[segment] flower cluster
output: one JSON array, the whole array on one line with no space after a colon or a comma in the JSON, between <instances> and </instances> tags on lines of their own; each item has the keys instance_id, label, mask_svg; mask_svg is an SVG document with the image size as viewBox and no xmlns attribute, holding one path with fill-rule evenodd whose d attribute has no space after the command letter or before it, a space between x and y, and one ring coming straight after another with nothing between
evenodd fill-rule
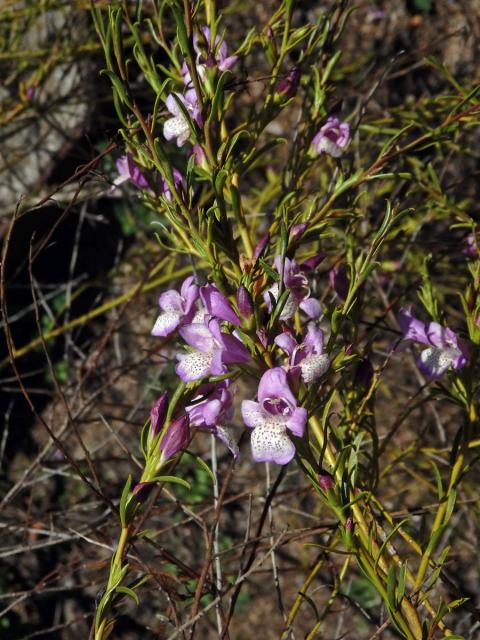
<instances>
[{"instance_id":1,"label":"flower cluster","mask_svg":"<svg viewBox=\"0 0 480 640\"><path fill-rule=\"evenodd\" d=\"M170 290L162 293L159 298L160 312L152 330L154 336L167 337L176 332L185 344L185 351L177 354L176 372L183 383L201 383L185 408L191 428L210 432L224 442L236 458L238 451L225 425L233 416L231 385L228 369L233 365L247 365L252 362L250 353L243 343L238 329L253 316L253 301L247 288L242 284L238 288L236 299L238 312L214 284L199 286L191 275L181 285L180 291ZM295 260L276 256L275 266L281 278L285 304L278 317L283 326L283 332L275 338L272 345L280 361L261 375L257 393L258 401L244 400L242 404L242 414L245 425L252 429L251 446L254 460L286 464L294 457L296 448L289 435L303 437L307 419L307 410L298 405L296 395L300 384L311 386L325 374L330 364L328 356L324 352L324 338L322 330L313 322L321 316L320 302L312 297L307 276ZM288 322L299 312L306 314L309 320L303 335L297 340ZM271 312L281 293L279 281L264 292L265 309ZM264 347L268 346L267 324L256 331ZM212 376L221 377L220 381L207 380ZM305 225L300 225L298 235L304 231Z\"/></svg>"}]
</instances>

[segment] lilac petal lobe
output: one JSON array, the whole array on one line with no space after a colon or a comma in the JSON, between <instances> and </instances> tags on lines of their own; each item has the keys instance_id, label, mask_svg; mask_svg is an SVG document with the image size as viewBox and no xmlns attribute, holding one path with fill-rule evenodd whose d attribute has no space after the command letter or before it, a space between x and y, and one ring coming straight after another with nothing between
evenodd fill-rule
<instances>
[{"instance_id":1,"label":"lilac petal lobe","mask_svg":"<svg viewBox=\"0 0 480 640\"><path fill-rule=\"evenodd\" d=\"M321 310L321 306L319 301L313 298L309 298L300 302L299 306L309 318L313 320L318 319L321 315L322 311Z\"/></svg>"},{"instance_id":2,"label":"lilac petal lobe","mask_svg":"<svg viewBox=\"0 0 480 640\"><path fill-rule=\"evenodd\" d=\"M296 406L297 402L288 384L287 375L283 368L279 367L275 367L264 373L260 381L258 389L258 399L261 405L266 400L272 398L284 398L291 406Z\"/></svg>"},{"instance_id":3,"label":"lilac petal lobe","mask_svg":"<svg viewBox=\"0 0 480 640\"><path fill-rule=\"evenodd\" d=\"M242 416L244 422L247 427L254 429L264 424L265 418L259 403L254 401L248 400L242 400L241 410Z\"/></svg>"},{"instance_id":4,"label":"lilac petal lobe","mask_svg":"<svg viewBox=\"0 0 480 640\"><path fill-rule=\"evenodd\" d=\"M156 321L151 331L151 335L158 337L165 337L172 333L179 326L181 319L181 314L177 312L173 311L167 311L162 313L158 316Z\"/></svg>"},{"instance_id":5,"label":"lilac petal lobe","mask_svg":"<svg viewBox=\"0 0 480 640\"><path fill-rule=\"evenodd\" d=\"M182 354L176 357L180 360L179 361L176 367L176 372L183 382L189 382L198 380L210 374L213 357L213 353L204 353L200 351L194 351L187 354Z\"/></svg>"},{"instance_id":6,"label":"lilac petal lobe","mask_svg":"<svg viewBox=\"0 0 480 640\"><path fill-rule=\"evenodd\" d=\"M237 459L239 456L239 448L236 442L233 438L231 434L227 429L222 426L218 425L213 432L214 436L220 440L230 451L234 459Z\"/></svg>"},{"instance_id":7,"label":"lilac petal lobe","mask_svg":"<svg viewBox=\"0 0 480 640\"><path fill-rule=\"evenodd\" d=\"M215 347L214 339L208 327L200 323L193 323L182 326L179 330L179 333L188 345L203 352L212 351Z\"/></svg>"},{"instance_id":8,"label":"lilac petal lobe","mask_svg":"<svg viewBox=\"0 0 480 640\"><path fill-rule=\"evenodd\" d=\"M307 420L308 415L306 409L302 407L297 407L294 411L292 415L289 419L286 426L292 433L298 437L303 437Z\"/></svg>"},{"instance_id":9,"label":"lilac petal lobe","mask_svg":"<svg viewBox=\"0 0 480 640\"><path fill-rule=\"evenodd\" d=\"M206 285L200 288L200 297L208 313L213 316L236 325L240 325L241 321L233 310L227 298L213 285Z\"/></svg>"},{"instance_id":10,"label":"lilac petal lobe","mask_svg":"<svg viewBox=\"0 0 480 640\"><path fill-rule=\"evenodd\" d=\"M285 426L269 425L271 424L255 428L251 435L251 446L253 459L258 462L272 462L281 465L288 464L293 458L295 454L295 446L286 433Z\"/></svg>"}]
</instances>

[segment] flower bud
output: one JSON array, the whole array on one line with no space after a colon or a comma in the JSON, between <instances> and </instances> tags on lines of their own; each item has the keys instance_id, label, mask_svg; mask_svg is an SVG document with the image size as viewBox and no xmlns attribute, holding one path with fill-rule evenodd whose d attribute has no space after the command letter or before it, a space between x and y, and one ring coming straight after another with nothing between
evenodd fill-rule
<instances>
[{"instance_id":1,"label":"flower bud","mask_svg":"<svg viewBox=\"0 0 480 640\"><path fill-rule=\"evenodd\" d=\"M268 231L260 240L254 250L253 255L254 260L258 260L261 257L270 241L270 234Z\"/></svg>"},{"instance_id":2,"label":"flower bud","mask_svg":"<svg viewBox=\"0 0 480 640\"><path fill-rule=\"evenodd\" d=\"M305 223L300 223L293 225L290 231L290 240L294 241L300 238L309 226L307 222L303 222Z\"/></svg>"},{"instance_id":3,"label":"flower bud","mask_svg":"<svg viewBox=\"0 0 480 640\"><path fill-rule=\"evenodd\" d=\"M319 485L324 491L328 491L332 489L334 487L335 483L333 477L328 473L324 471L323 471L318 475L318 479Z\"/></svg>"},{"instance_id":4,"label":"flower bud","mask_svg":"<svg viewBox=\"0 0 480 640\"><path fill-rule=\"evenodd\" d=\"M164 424L166 416L168 404L168 394L165 392L158 398L152 406L150 413L151 423L151 434L154 438L161 430Z\"/></svg>"},{"instance_id":5,"label":"flower bud","mask_svg":"<svg viewBox=\"0 0 480 640\"><path fill-rule=\"evenodd\" d=\"M132 492L135 497L140 504L143 504L148 498L151 492L155 485L155 482L142 482L135 485Z\"/></svg>"},{"instance_id":6,"label":"flower bud","mask_svg":"<svg viewBox=\"0 0 480 640\"><path fill-rule=\"evenodd\" d=\"M189 419L187 415L182 415L170 423L160 443L161 457L162 462L169 460L187 446L190 438L189 423Z\"/></svg>"},{"instance_id":7,"label":"flower bud","mask_svg":"<svg viewBox=\"0 0 480 640\"><path fill-rule=\"evenodd\" d=\"M347 274L346 270L344 266L334 266L329 273L329 282L332 289L336 292L338 296L341 300L345 300L348 294L349 288L349 283L347 278Z\"/></svg>"},{"instance_id":8,"label":"flower bud","mask_svg":"<svg viewBox=\"0 0 480 640\"><path fill-rule=\"evenodd\" d=\"M362 386L366 389L370 388L374 373L374 370L370 360L367 355L363 360L358 367L356 374L356 382Z\"/></svg>"},{"instance_id":9,"label":"flower bud","mask_svg":"<svg viewBox=\"0 0 480 640\"><path fill-rule=\"evenodd\" d=\"M315 255L301 263L300 267L302 271L310 271L316 269L326 256L326 253L320 253Z\"/></svg>"},{"instance_id":10,"label":"flower bud","mask_svg":"<svg viewBox=\"0 0 480 640\"><path fill-rule=\"evenodd\" d=\"M237 292L236 300L238 309L240 314L243 318L248 319L252 316L253 312L253 308L249 292L243 284L241 284Z\"/></svg>"},{"instance_id":11,"label":"flower bud","mask_svg":"<svg viewBox=\"0 0 480 640\"><path fill-rule=\"evenodd\" d=\"M300 77L300 70L298 66L293 66L290 70L285 78L281 80L278 86L278 93L288 98L294 97L297 91Z\"/></svg>"},{"instance_id":12,"label":"flower bud","mask_svg":"<svg viewBox=\"0 0 480 640\"><path fill-rule=\"evenodd\" d=\"M262 346L267 349L268 343L268 338L266 330L262 327L263 328L258 329L256 333Z\"/></svg>"},{"instance_id":13,"label":"flower bud","mask_svg":"<svg viewBox=\"0 0 480 640\"><path fill-rule=\"evenodd\" d=\"M345 529L350 531L353 530L354 526L354 522L352 517L348 517L346 520L345 525Z\"/></svg>"}]
</instances>

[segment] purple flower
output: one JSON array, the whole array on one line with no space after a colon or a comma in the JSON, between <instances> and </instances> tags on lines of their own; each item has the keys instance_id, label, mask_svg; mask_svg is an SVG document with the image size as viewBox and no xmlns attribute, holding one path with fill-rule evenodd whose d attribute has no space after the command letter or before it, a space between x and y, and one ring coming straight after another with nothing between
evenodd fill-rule
<instances>
[{"instance_id":1,"label":"purple flower","mask_svg":"<svg viewBox=\"0 0 480 640\"><path fill-rule=\"evenodd\" d=\"M183 146L190 136L191 130L188 122L176 101L173 94L169 94L165 102L167 108L173 116L164 123L163 132L165 138L169 141L176 138L178 147ZM184 96L179 94L175 94L183 104L193 120L200 127L202 123L201 114L195 90L191 89L186 92Z\"/></svg>"},{"instance_id":2,"label":"purple flower","mask_svg":"<svg viewBox=\"0 0 480 640\"><path fill-rule=\"evenodd\" d=\"M151 433L154 438L161 430L165 421L168 405L168 394L165 392L156 400L152 406L150 413L151 425Z\"/></svg>"},{"instance_id":3,"label":"purple flower","mask_svg":"<svg viewBox=\"0 0 480 640\"><path fill-rule=\"evenodd\" d=\"M277 336L274 341L283 351L289 355L289 364L291 368L299 368L303 380L307 385L312 383L319 379L329 369L329 360L328 355L323 353L323 348L324 338L322 330L313 323L309 323L307 329L303 342L299 345L290 332L285 332Z\"/></svg>"},{"instance_id":4,"label":"purple flower","mask_svg":"<svg viewBox=\"0 0 480 640\"><path fill-rule=\"evenodd\" d=\"M421 352L418 363L419 369L427 375L435 379L441 377L450 367L455 370L463 368L468 362L468 351L465 345L451 329L443 327L435 322L424 323L412 316L411 307L400 309L398 320L401 329L404 333L404 339L427 345L429 347Z\"/></svg>"},{"instance_id":5,"label":"purple flower","mask_svg":"<svg viewBox=\"0 0 480 640\"><path fill-rule=\"evenodd\" d=\"M192 400L192 404L186 407L186 411L189 416L191 426L201 429L210 431L213 435L222 441L229 449L234 457L237 458L239 454L238 446L231 436L229 432L223 425L225 420L229 420L233 417L232 396L228 388L230 383L226 380L216 384L210 383L201 385L198 390L198 395Z\"/></svg>"},{"instance_id":6,"label":"purple flower","mask_svg":"<svg viewBox=\"0 0 480 640\"><path fill-rule=\"evenodd\" d=\"M231 68L238 61L238 56L227 56L228 49L225 40L221 41L221 37L217 35L215 41L213 49L211 47L211 32L209 28L205 26L202 29L207 45L207 58L206 65L209 67L217 66L220 71L224 71ZM199 39L194 35L194 48L197 54L197 64L200 60L203 52L199 46Z\"/></svg>"},{"instance_id":7,"label":"purple flower","mask_svg":"<svg viewBox=\"0 0 480 640\"><path fill-rule=\"evenodd\" d=\"M137 187L141 189L145 189L149 187L149 185L145 177L138 166L133 160L130 155L126 154L117 159L116 166L119 175L115 182L115 187L127 181L131 182Z\"/></svg>"},{"instance_id":8,"label":"purple flower","mask_svg":"<svg viewBox=\"0 0 480 640\"><path fill-rule=\"evenodd\" d=\"M185 189L185 181L183 175L175 167L173 170L173 180L176 191L181 191ZM173 198L172 194L167 182L160 177L159 184L159 192L164 195L167 200L171 202Z\"/></svg>"},{"instance_id":9,"label":"purple flower","mask_svg":"<svg viewBox=\"0 0 480 640\"><path fill-rule=\"evenodd\" d=\"M226 365L244 363L248 362L250 358L248 351L239 339L233 335L221 332L219 320L206 315L204 323L194 323L185 325L180 328L179 333L186 343L194 349L188 353L176 355L179 362L175 370L183 382L188 382L198 380L209 375L223 375L227 369Z\"/></svg>"},{"instance_id":10,"label":"purple flower","mask_svg":"<svg viewBox=\"0 0 480 640\"><path fill-rule=\"evenodd\" d=\"M277 367L269 370L263 374L258 387L258 402L243 400L241 409L244 422L246 426L253 429L251 440L252 455L255 461L269 461L279 464L286 464L291 461L295 454L295 446L288 436L287 429L298 437L303 437L307 418L307 411L303 408L297 406L297 401L290 389L284 369Z\"/></svg>"},{"instance_id":11,"label":"purple flower","mask_svg":"<svg viewBox=\"0 0 480 640\"><path fill-rule=\"evenodd\" d=\"M161 453L161 457L160 462L162 463L170 459L186 447L190 439L189 420L188 415L182 415L170 423L159 445Z\"/></svg>"},{"instance_id":12,"label":"purple flower","mask_svg":"<svg viewBox=\"0 0 480 640\"><path fill-rule=\"evenodd\" d=\"M189 276L183 283L179 294L176 290L169 290L161 294L158 302L162 311L158 317L151 332L152 335L165 337L171 333L178 327L183 324L187 324L191 323L196 312L195 304L199 295L198 285L194 284L194 276Z\"/></svg>"},{"instance_id":13,"label":"purple flower","mask_svg":"<svg viewBox=\"0 0 480 640\"><path fill-rule=\"evenodd\" d=\"M200 288L200 297L207 313L212 316L231 323L235 325L240 325L241 321L231 306L228 300L218 289L215 285L208 284Z\"/></svg>"},{"instance_id":14,"label":"purple flower","mask_svg":"<svg viewBox=\"0 0 480 640\"><path fill-rule=\"evenodd\" d=\"M319 301L310 297L310 290L307 277L300 269L296 261L285 258L284 262L283 279L285 287L290 293L280 314L280 321L286 321L293 317L298 307L302 310L312 319L317 319L321 313L321 309ZM263 294L269 312L273 311L270 296L271 294L276 302L278 300L279 286L277 282ZM275 259L275 265L278 272L281 273L282 259L278 255Z\"/></svg>"},{"instance_id":15,"label":"purple flower","mask_svg":"<svg viewBox=\"0 0 480 640\"><path fill-rule=\"evenodd\" d=\"M337 158L341 156L350 139L350 131L348 123L343 123L336 117L330 116L315 136L312 141L316 151L319 155L324 153L333 157Z\"/></svg>"}]
</instances>

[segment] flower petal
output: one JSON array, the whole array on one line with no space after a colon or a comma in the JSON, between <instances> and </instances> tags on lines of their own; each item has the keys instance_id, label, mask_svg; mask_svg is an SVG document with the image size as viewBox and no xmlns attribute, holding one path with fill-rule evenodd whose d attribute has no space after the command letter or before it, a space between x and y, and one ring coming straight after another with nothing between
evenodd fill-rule
<instances>
[{"instance_id":1,"label":"flower petal","mask_svg":"<svg viewBox=\"0 0 480 640\"><path fill-rule=\"evenodd\" d=\"M254 429L251 436L251 446L253 459L258 462L265 461L272 462L282 465L289 463L293 458L295 454L295 447L293 443L289 438L286 432L285 426L268 424Z\"/></svg>"},{"instance_id":2,"label":"flower petal","mask_svg":"<svg viewBox=\"0 0 480 640\"><path fill-rule=\"evenodd\" d=\"M215 347L215 341L208 327L200 323L193 323L182 326L179 333L188 345L203 352L207 352L212 351Z\"/></svg>"},{"instance_id":3,"label":"flower petal","mask_svg":"<svg viewBox=\"0 0 480 640\"><path fill-rule=\"evenodd\" d=\"M323 351L323 347L324 339L323 331L312 322L308 324L306 335L305 334L304 344L307 349L309 353L321 355Z\"/></svg>"},{"instance_id":4,"label":"flower petal","mask_svg":"<svg viewBox=\"0 0 480 640\"><path fill-rule=\"evenodd\" d=\"M297 401L290 389L287 379L287 375L283 368L279 367L275 367L264 373L260 381L258 389L258 399L261 405L267 398L281 398L285 400L294 407L297 405Z\"/></svg>"},{"instance_id":5,"label":"flower petal","mask_svg":"<svg viewBox=\"0 0 480 640\"><path fill-rule=\"evenodd\" d=\"M150 335L163 337L167 336L171 333L177 328L180 323L182 314L174 311L167 311L162 313L158 316Z\"/></svg>"},{"instance_id":6,"label":"flower petal","mask_svg":"<svg viewBox=\"0 0 480 640\"><path fill-rule=\"evenodd\" d=\"M250 360L250 354L248 350L239 339L232 335L221 333L222 353L222 360L224 364L233 364L248 363Z\"/></svg>"},{"instance_id":7,"label":"flower petal","mask_svg":"<svg viewBox=\"0 0 480 640\"><path fill-rule=\"evenodd\" d=\"M250 428L255 428L260 426L264 424L265 418L264 414L261 407L259 403L249 400L242 400L241 411L243 420L246 426Z\"/></svg>"},{"instance_id":8,"label":"flower petal","mask_svg":"<svg viewBox=\"0 0 480 640\"><path fill-rule=\"evenodd\" d=\"M159 297L158 304L163 311L171 311L183 314L182 299L180 295L175 289L164 291Z\"/></svg>"},{"instance_id":9,"label":"flower petal","mask_svg":"<svg viewBox=\"0 0 480 640\"><path fill-rule=\"evenodd\" d=\"M236 442L233 438L231 434L228 430L221 426L216 426L213 432L214 436L216 437L225 444L232 454L235 459L239 457L239 448Z\"/></svg>"},{"instance_id":10,"label":"flower petal","mask_svg":"<svg viewBox=\"0 0 480 640\"><path fill-rule=\"evenodd\" d=\"M296 347L298 346L296 341L293 336L290 332L284 332L275 337L274 342L277 346L281 348L287 355L291 356Z\"/></svg>"},{"instance_id":11,"label":"flower petal","mask_svg":"<svg viewBox=\"0 0 480 640\"><path fill-rule=\"evenodd\" d=\"M297 407L292 415L288 421L286 425L291 432L298 437L303 437L308 416L307 410L302 407Z\"/></svg>"},{"instance_id":12,"label":"flower petal","mask_svg":"<svg viewBox=\"0 0 480 640\"><path fill-rule=\"evenodd\" d=\"M173 95L174 94L169 94L166 99L165 101L165 105L170 113L175 117L180 116L181 112L179 107Z\"/></svg>"},{"instance_id":13,"label":"flower petal","mask_svg":"<svg viewBox=\"0 0 480 640\"><path fill-rule=\"evenodd\" d=\"M200 288L200 297L208 313L212 316L231 323L235 325L240 325L241 321L231 306L227 298L213 285L206 285Z\"/></svg>"},{"instance_id":14,"label":"flower petal","mask_svg":"<svg viewBox=\"0 0 480 640\"><path fill-rule=\"evenodd\" d=\"M179 138L182 142L177 146L181 146L188 138L190 134L190 129L188 124L182 114L178 116L171 118L165 121L163 128L163 133L165 138L169 141L175 138Z\"/></svg>"},{"instance_id":15,"label":"flower petal","mask_svg":"<svg viewBox=\"0 0 480 640\"><path fill-rule=\"evenodd\" d=\"M327 354L322 354L318 355L314 355L307 357L300 362L298 366L300 366L302 378L307 385L319 379L329 368L329 359Z\"/></svg>"},{"instance_id":16,"label":"flower petal","mask_svg":"<svg viewBox=\"0 0 480 640\"><path fill-rule=\"evenodd\" d=\"M420 343L430 345L431 343L426 333L426 324L412 316L411 307L407 308L401 308L398 315L398 322L403 333L405 340L409 339Z\"/></svg>"},{"instance_id":17,"label":"flower petal","mask_svg":"<svg viewBox=\"0 0 480 640\"><path fill-rule=\"evenodd\" d=\"M218 63L218 66L219 70L223 71L227 70L231 68L235 65L238 60L238 56L234 55L228 57L226 57Z\"/></svg>"},{"instance_id":18,"label":"flower petal","mask_svg":"<svg viewBox=\"0 0 480 640\"><path fill-rule=\"evenodd\" d=\"M321 310L321 306L319 301L313 298L309 298L300 302L299 306L304 312L310 318L314 320L319 318L322 312Z\"/></svg>"},{"instance_id":19,"label":"flower petal","mask_svg":"<svg viewBox=\"0 0 480 640\"><path fill-rule=\"evenodd\" d=\"M198 380L210 374L213 357L213 353L206 353L199 351L194 351L187 354L181 354L177 355L179 361L176 367L176 373L184 383Z\"/></svg>"},{"instance_id":20,"label":"flower petal","mask_svg":"<svg viewBox=\"0 0 480 640\"><path fill-rule=\"evenodd\" d=\"M451 367L460 368L466 364L466 361L458 367L459 361L463 361L464 356L460 351L454 348L443 348L431 347L421 352L418 363L419 369L424 373L435 379L440 377Z\"/></svg>"}]
</instances>

